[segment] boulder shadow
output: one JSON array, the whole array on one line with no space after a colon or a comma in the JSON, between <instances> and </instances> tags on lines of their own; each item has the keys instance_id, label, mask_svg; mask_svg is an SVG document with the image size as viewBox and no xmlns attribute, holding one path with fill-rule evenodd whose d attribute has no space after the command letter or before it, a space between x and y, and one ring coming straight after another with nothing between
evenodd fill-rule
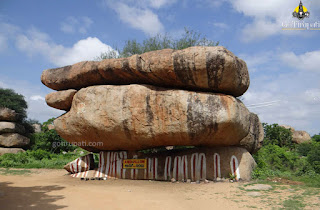
<instances>
[{"instance_id":1,"label":"boulder shadow","mask_svg":"<svg viewBox=\"0 0 320 210\"><path fill-rule=\"evenodd\" d=\"M36 209L47 210L62 209L68 206L57 205L53 203L64 198L64 195L48 195L48 193L61 190L65 188L57 185L43 186L22 187L10 186L14 183L8 182L0 182L0 209Z\"/></svg>"}]
</instances>

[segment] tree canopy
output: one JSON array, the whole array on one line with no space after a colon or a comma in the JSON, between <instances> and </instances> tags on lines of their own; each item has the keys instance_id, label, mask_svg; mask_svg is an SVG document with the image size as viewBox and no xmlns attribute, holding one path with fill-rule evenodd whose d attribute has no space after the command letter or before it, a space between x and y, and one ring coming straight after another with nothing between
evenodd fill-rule
<instances>
[{"instance_id":1,"label":"tree canopy","mask_svg":"<svg viewBox=\"0 0 320 210\"><path fill-rule=\"evenodd\" d=\"M27 115L26 111L28 107L27 103L24 98L24 96L15 92L14 90L10 89L6 89L0 88L0 107L5 107L14 110L18 115L18 121L22 122L27 116Z\"/></svg>"}]
</instances>

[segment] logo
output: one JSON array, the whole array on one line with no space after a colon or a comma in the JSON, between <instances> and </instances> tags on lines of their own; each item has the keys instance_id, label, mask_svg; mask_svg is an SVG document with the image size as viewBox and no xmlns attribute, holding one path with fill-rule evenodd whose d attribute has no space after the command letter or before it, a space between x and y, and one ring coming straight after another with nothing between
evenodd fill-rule
<instances>
[{"instance_id":1,"label":"logo","mask_svg":"<svg viewBox=\"0 0 320 210\"><path fill-rule=\"evenodd\" d=\"M292 13L293 17L295 17L299 19L299 20L303 20L305 17L309 18L310 14L310 13L305 6L304 7L302 2L301 0L299 6L295 8L294 12Z\"/></svg>"}]
</instances>

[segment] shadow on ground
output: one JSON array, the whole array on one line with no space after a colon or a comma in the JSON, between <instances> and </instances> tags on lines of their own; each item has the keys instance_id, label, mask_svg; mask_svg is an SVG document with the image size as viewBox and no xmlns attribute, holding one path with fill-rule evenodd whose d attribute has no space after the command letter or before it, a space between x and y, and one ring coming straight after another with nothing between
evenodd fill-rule
<instances>
[{"instance_id":1,"label":"shadow on ground","mask_svg":"<svg viewBox=\"0 0 320 210\"><path fill-rule=\"evenodd\" d=\"M39 209L46 210L61 209L67 206L63 206L54 204L56 201L64 198L64 196L56 195L48 195L47 193L54 191L62 190L64 187L59 186L55 185L49 186L45 186L23 187L19 187L9 186L13 183L9 182L0 182L0 209Z\"/></svg>"}]
</instances>

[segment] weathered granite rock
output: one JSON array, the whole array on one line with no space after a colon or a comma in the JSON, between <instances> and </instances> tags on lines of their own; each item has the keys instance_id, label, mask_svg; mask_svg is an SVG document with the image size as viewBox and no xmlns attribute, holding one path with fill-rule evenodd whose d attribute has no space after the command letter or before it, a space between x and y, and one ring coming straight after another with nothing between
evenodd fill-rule
<instances>
[{"instance_id":1,"label":"weathered granite rock","mask_svg":"<svg viewBox=\"0 0 320 210\"><path fill-rule=\"evenodd\" d=\"M26 146L30 143L30 139L26 137L16 133L5 133L0 135L0 146L3 147L22 147Z\"/></svg>"},{"instance_id":2,"label":"weathered granite rock","mask_svg":"<svg viewBox=\"0 0 320 210\"><path fill-rule=\"evenodd\" d=\"M231 96L219 94L167 89L144 85L134 85L120 86L107 85L103 86L93 86L81 89L74 96L71 110L54 121L56 131L63 138L71 142L86 142L87 146L81 147L89 151L112 150L136 150L160 146L177 145L210 146L222 146L239 145L241 140L248 135L250 128L250 113L242 102Z\"/></svg>"},{"instance_id":3,"label":"weathered granite rock","mask_svg":"<svg viewBox=\"0 0 320 210\"><path fill-rule=\"evenodd\" d=\"M15 154L19 153L20 152L24 152L26 151L20 148L0 148L0 156L4 154L10 153Z\"/></svg>"},{"instance_id":4,"label":"weathered granite rock","mask_svg":"<svg viewBox=\"0 0 320 210\"><path fill-rule=\"evenodd\" d=\"M51 94L46 95L46 103L51 107L58 109L67 111L70 110L72 102L72 100L74 96L77 91L73 89L69 89L69 90L55 92L49 93Z\"/></svg>"},{"instance_id":5,"label":"weathered granite rock","mask_svg":"<svg viewBox=\"0 0 320 210\"><path fill-rule=\"evenodd\" d=\"M7 108L1 107L0 108L0 121L16 121L16 119L17 115L15 111Z\"/></svg>"},{"instance_id":6,"label":"weathered granite rock","mask_svg":"<svg viewBox=\"0 0 320 210\"><path fill-rule=\"evenodd\" d=\"M48 127L48 130L52 130L56 128L55 127L54 124L50 124L46 127Z\"/></svg>"},{"instance_id":7,"label":"weathered granite rock","mask_svg":"<svg viewBox=\"0 0 320 210\"><path fill-rule=\"evenodd\" d=\"M34 130L35 133L40 133L41 131L41 125L36 123L34 124L32 124L32 126Z\"/></svg>"},{"instance_id":8,"label":"weathered granite rock","mask_svg":"<svg viewBox=\"0 0 320 210\"><path fill-rule=\"evenodd\" d=\"M7 133L15 133L24 134L25 132L25 128L21 125L16 123L10 122L0 122L0 134Z\"/></svg>"},{"instance_id":9,"label":"weathered granite rock","mask_svg":"<svg viewBox=\"0 0 320 210\"><path fill-rule=\"evenodd\" d=\"M296 131L292 126L286 125L279 125L282 127L287 128L285 129L290 129L292 133L292 138L293 138L292 140L294 143L299 144L310 141L311 140L311 136L305 131Z\"/></svg>"},{"instance_id":10,"label":"weathered granite rock","mask_svg":"<svg viewBox=\"0 0 320 210\"><path fill-rule=\"evenodd\" d=\"M176 50L168 49L149 52L139 55L134 55L128 58L109 59L98 62L97 61L81 62L73 65L55 69L49 69L42 72L41 80L46 86L55 90L79 89L85 87L96 85L116 85L139 84L148 84L163 87L170 87L191 90L201 90L227 94L235 96L240 96L249 88L249 76L246 63L225 48L218 45L218 47L192 47L182 50Z\"/></svg>"},{"instance_id":11,"label":"weathered granite rock","mask_svg":"<svg viewBox=\"0 0 320 210\"><path fill-rule=\"evenodd\" d=\"M250 113L250 131L248 135L243 139L240 141L240 145L246 148L251 154L255 153L262 147L262 143L264 139L264 130L259 118L256 114L252 113Z\"/></svg>"},{"instance_id":12,"label":"weathered granite rock","mask_svg":"<svg viewBox=\"0 0 320 210\"><path fill-rule=\"evenodd\" d=\"M292 141L295 143L299 144L310 141L311 140L311 136L305 131L294 131L293 133L293 137Z\"/></svg>"}]
</instances>

